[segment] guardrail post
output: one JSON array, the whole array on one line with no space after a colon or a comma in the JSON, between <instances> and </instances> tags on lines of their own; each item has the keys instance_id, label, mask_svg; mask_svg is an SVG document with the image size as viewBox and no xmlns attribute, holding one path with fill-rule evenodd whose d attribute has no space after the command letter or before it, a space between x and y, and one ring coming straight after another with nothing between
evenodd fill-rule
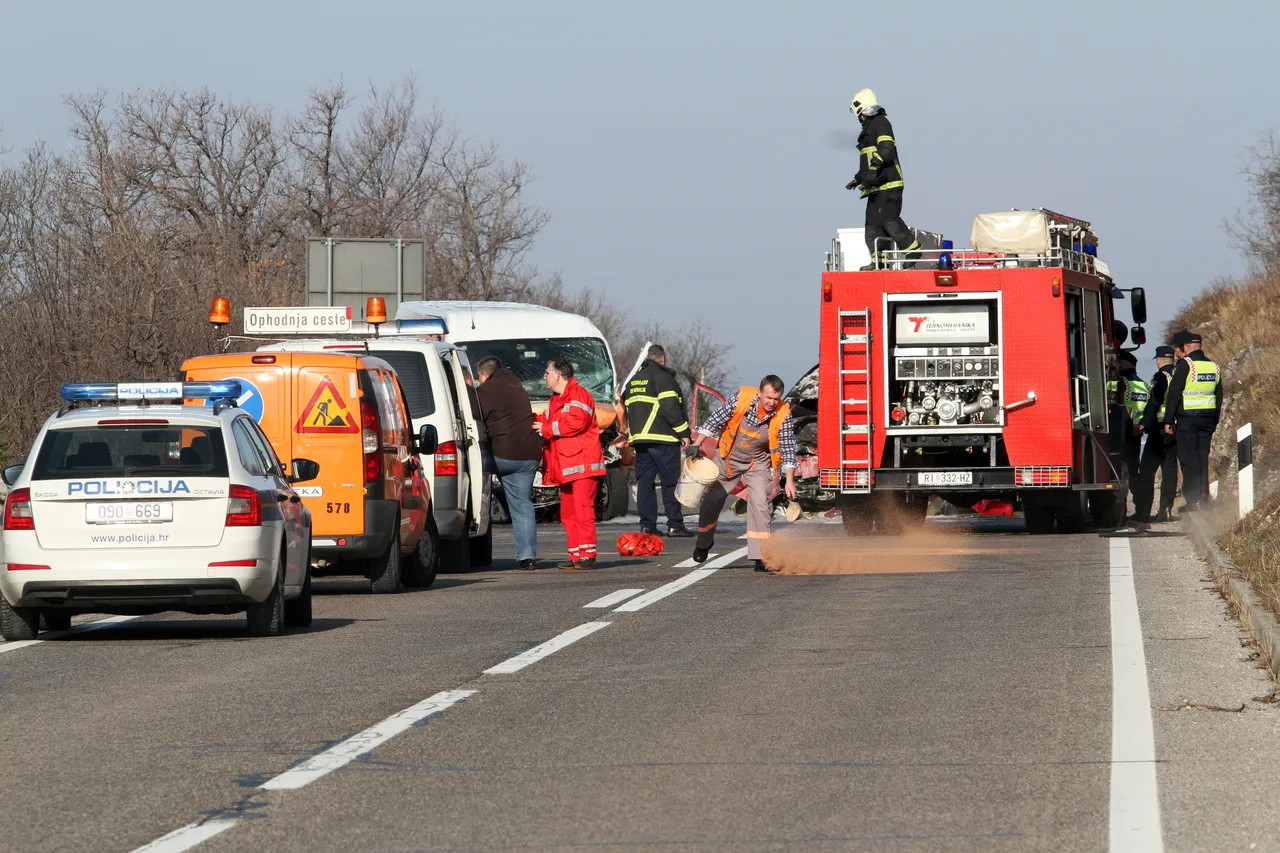
<instances>
[{"instance_id":1,"label":"guardrail post","mask_svg":"<svg viewBox=\"0 0 1280 853\"><path fill-rule=\"evenodd\" d=\"M1251 422L1237 429L1237 456L1239 507L1239 518L1243 518L1253 510L1254 504L1254 490L1252 456L1252 445Z\"/></svg>"}]
</instances>

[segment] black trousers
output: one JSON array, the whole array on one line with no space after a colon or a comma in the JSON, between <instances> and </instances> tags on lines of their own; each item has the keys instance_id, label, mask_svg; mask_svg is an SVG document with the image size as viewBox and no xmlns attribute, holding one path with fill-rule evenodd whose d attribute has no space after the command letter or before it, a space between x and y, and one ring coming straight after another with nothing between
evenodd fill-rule
<instances>
[{"instance_id":1,"label":"black trousers","mask_svg":"<svg viewBox=\"0 0 1280 853\"><path fill-rule=\"evenodd\" d=\"M887 251L893 249L884 238L891 238L897 249L904 250L912 247L916 240L914 233L910 230L901 217L903 198L903 189L877 191L867 197L867 203L865 225L865 238L868 249L873 257L880 251Z\"/></svg>"},{"instance_id":2,"label":"black trousers","mask_svg":"<svg viewBox=\"0 0 1280 853\"><path fill-rule=\"evenodd\" d=\"M675 496L675 490L680 476L681 458L681 448L679 444L655 444L644 443L633 446L636 452L635 469L638 511L641 524L657 528L657 499L654 478L660 480L663 500L668 525L680 526L684 524L682 509Z\"/></svg>"},{"instance_id":3,"label":"black trousers","mask_svg":"<svg viewBox=\"0 0 1280 853\"><path fill-rule=\"evenodd\" d=\"M1149 435L1142 450L1138 476L1132 491L1135 507L1135 515L1139 518L1150 518L1154 494L1154 480L1158 470L1162 477L1160 494L1159 511L1172 510L1176 494L1178 473L1178 460L1176 450L1176 441L1173 437L1164 435L1162 425L1156 425L1160 432Z\"/></svg>"},{"instance_id":4,"label":"black trousers","mask_svg":"<svg viewBox=\"0 0 1280 853\"><path fill-rule=\"evenodd\" d=\"M1177 456L1183 474L1183 493L1186 503L1194 508L1208 501L1209 493L1209 462L1210 444L1216 425L1213 419L1208 417L1183 415L1178 418L1175 428Z\"/></svg>"}]
</instances>

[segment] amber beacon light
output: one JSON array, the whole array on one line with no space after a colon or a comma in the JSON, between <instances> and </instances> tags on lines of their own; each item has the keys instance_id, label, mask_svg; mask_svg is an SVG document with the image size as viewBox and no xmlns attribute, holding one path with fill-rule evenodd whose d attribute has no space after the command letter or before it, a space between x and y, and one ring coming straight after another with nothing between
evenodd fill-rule
<instances>
[{"instance_id":1,"label":"amber beacon light","mask_svg":"<svg viewBox=\"0 0 1280 853\"><path fill-rule=\"evenodd\" d=\"M231 321L230 312L231 308L229 299L225 297L215 297L212 302L209 317L209 323L216 328L224 325L228 325Z\"/></svg>"},{"instance_id":2,"label":"amber beacon light","mask_svg":"<svg viewBox=\"0 0 1280 853\"><path fill-rule=\"evenodd\" d=\"M383 297L375 296L371 296L367 298L366 307L366 322L372 325L379 325L385 323L387 319L385 300Z\"/></svg>"}]
</instances>

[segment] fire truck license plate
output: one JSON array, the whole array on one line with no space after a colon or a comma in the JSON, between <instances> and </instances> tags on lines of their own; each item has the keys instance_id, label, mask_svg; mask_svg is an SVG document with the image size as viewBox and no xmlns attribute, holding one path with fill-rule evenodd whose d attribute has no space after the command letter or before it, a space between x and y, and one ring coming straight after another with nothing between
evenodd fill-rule
<instances>
[{"instance_id":1,"label":"fire truck license plate","mask_svg":"<svg viewBox=\"0 0 1280 853\"><path fill-rule=\"evenodd\" d=\"M922 472L918 474L919 485L926 486L946 486L971 485L973 481L972 472L964 471L944 471L940 472Z\"/></svg>"}]
</instances>

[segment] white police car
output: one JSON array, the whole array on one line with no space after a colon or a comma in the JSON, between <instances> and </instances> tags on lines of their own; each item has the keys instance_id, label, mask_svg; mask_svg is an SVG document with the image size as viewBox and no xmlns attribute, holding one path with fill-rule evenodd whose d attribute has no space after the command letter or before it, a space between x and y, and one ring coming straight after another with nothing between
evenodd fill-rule
<instances>
[{"instance_id":1,"label":"white police car","mask_svg":"<svg viewBox=\"0 0 1280 853\"><path fill-rule=\"evenodd\" d=\"M291 484L316 478L320 466L311 460L295 459L288 475L253 419L234 405L242 390L237 381L63 385L63 406L44 425L25 464L4 469L3 478L10 489L4 505L0 578L0 634L11 641L35 637L42 616L48 630L65 630L76 613L148 614L172 609L203 614L247 611L248 632L258 636L279 634L285 627L311 624L310 517Z\"/></svg>"}]
</instances>

